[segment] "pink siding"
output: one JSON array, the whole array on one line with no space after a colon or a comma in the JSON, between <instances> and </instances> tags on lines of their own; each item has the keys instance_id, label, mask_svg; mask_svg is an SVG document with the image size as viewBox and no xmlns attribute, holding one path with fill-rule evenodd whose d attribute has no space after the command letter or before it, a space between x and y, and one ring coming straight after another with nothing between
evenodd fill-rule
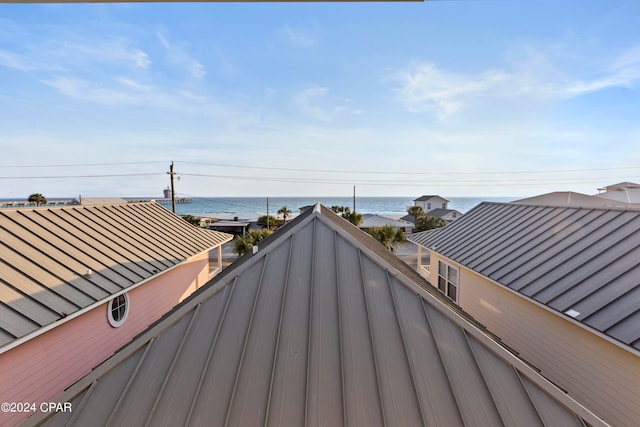
<instances>
[{"instance_id":1,"label":"pink siding","mask_svg":"<svg viewBox=\"0 0 640 427\"><path fill-rule=\"evenodd\" d=\"M23 344L0 355L0 402L32 402L39 406L41 402L49 401L88 372L173 307L207 282L209 278L208 254L204 253L191 261L168 272L129 292L130 308L127 320L119 329L111 327L107 318L107 307L106 303ZM8 413L0 413L0 426L14 425L30 414Z\"/></svg>"}]
</instances>

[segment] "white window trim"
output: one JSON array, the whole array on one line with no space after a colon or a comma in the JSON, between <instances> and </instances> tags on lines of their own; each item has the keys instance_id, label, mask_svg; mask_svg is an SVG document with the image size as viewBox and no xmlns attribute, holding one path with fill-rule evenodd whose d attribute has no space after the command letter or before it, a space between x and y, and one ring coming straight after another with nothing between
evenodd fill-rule
<instances>
[{"instance_id":1,"label":"white window trim","mask_svg":"<svg viewBox=\"0 0 640 427\"><path fill-rule=\"evenodd\" d=\"M436 288L448 298L457 304L458 304L460 292L460 271L458 267L439 260L438 259L437 279ZM456 290L456 297L454 300L449 294L449 284L453 284ZM456 271L456 282L449 280L449 269L452 269ZM445 291L442 291L439 287L439 282L440 278L443 278L445 283ZM443 277L440 273L440 263L444 266L445 275Z\"/></svg>"},{"instance_id":2,"label":"white window trim","mask_svg":"<svg viewBox=\"0 0 640 427\"><path fill-rule=\"evenodd\" d=\"M130 309L130 300L127 293L124 293L113 298L108 302L107 307L107 314L109 323L112 327L117 328L123 325L127 319ZM125 312L122 318L119 320L114 319L112 314L113 304L116 299L121 296L125 298Z\"/></svg>"}]
</instances>

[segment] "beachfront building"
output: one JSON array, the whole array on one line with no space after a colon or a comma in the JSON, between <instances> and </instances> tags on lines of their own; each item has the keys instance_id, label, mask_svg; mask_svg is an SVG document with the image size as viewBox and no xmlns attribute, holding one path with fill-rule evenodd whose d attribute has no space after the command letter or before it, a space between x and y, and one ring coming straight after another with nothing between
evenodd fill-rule
<instances>
[{"instance_id":1,"label":"beachfront building","mask_svg":"<svg viewBox=\"0 0 640 427\"><path fill-rule=\"evenodd\" d=\"M282 227L198 291L56 399L71 406L72 411L40 412L28 419L26 425L108 425L145 426L219 425L296 427L308 425L413 426L602 426L607 425L586 408L573 400L510 351L469 316L430 287L419 275L367 234L319 204Z\"/></svg>"},{"instance_id":2,"label":"beachfront building","mask_svg":"<svg viewBox=\"0 0 640 427\"><path fill-rule=\"evenodd\" d=\"M395 219L375 214L363 214L363 219L362 223L357 226L364 231L369 231L373 227L380 227L388 225L392 227L395 230L402 230L407 236L413 232L414 224L410 222L400 219Z\"/></svg>"},{"instance_id":3,"label":"beachfront building","mask_svg":"<svg viewBox=\"0 0 640 427\"><path fill-rule=\"evenodd\" d=\"M441 218L447 223L453 222L461 217L462 213L453 209L448 209L448 200L436 195L424 195L414 200L414 206L420 206L426 215ZM416 218L412 215L405 215L400 219L414 223Z\"/></svg>"},{"instance_id":4,"label":"beachfront building","mask_svg":"<svg viewBox=\"0 0 640 427\"><path fill-rule=\"evenodd\" d=\"M576 206L592 201L573 196L573 205L553 206L539 199L533 203L482 203L445 228L414 234L408 238L429 253L429 268L418 267L432 285L499 336L549 378L612 425L621 426L636 426L640 417L640 246L640 210L617 208Z\"/></svg>"},{"instance_id":5,"label":"beachfront building","mask_svg":"<svg viewBox=\"0 0 640 427\"><path fill-rule=\"evenodd\" d=\"M221 245L231 239L232 235L196 228L155 203L97 205L93 205L0 210L0 401L5 402L41 404L48 401L83 376L165 313L200 287L221 270ZM2 411L0 415L0 425L14 425L30 411Z\"/></svg>"},{"instance_id":6,"label":"beachfront building","mask_svg":"<svg viewBox=\"0 0 640 427\"><path fill-rule=\"evenodd\" d=\"M424 211L426 215L431 211L437 209L447 209L448 203L450 201L437 195L424 195L414 200L414 206L420 206Z\"/></svg>"}]
</instances>

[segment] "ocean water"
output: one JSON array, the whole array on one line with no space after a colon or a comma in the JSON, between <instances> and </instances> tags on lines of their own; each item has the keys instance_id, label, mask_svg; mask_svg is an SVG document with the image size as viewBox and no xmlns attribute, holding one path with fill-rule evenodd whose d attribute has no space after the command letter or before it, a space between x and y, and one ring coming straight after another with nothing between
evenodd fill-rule
<instances>
[{"instance_id":1,"label":"ocean water","mask_svg":"<svg viewBox=\"0 0 640 427\"><path fill-rule=\"evenodd\" d=\"M176 204L177 214L181 215L208 216L227 219L237 218L248 220L254 220L267 213L267 199L258 197L194 197L192 203ZM387 216L400 216L405 215L408 207L413 205L413 197L356 197L356 211L362 213L372 213ZM269 214L274 216L281 207L286 206L294 216L298 214L301 207L320 203L327 207L336 206L347 206L353 209L353 197L275 197L268 200L269 208ZM514 198L496 197L448 197L449 202L448 208L464 213L483 201L506 202L514 200ZM163 204L167 209L171 210L171 204Z\"/></svg>"}]
</instances>

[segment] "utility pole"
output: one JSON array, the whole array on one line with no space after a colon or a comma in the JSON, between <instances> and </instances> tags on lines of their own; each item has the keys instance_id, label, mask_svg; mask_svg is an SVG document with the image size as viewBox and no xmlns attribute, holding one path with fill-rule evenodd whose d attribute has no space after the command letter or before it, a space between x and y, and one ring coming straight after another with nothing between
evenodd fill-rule
<instances>
[{"instance_id":1,"label":"utility pole","mask_svg":"<svg viewBox=\"0 0 640 427\"><path fill-rule=\"evenodd\" d=\"M174 174L175 176L174 169L174 162L172 161L170 166L170 170L168 173L170 176L171 197L172 203L172 210L175 215L176 213L176 201L175 197L174 180Z\"/></svg>"},{"instance_id":2,"label":"utility pole","mask_svg":"<svg viewBox=\"0 0 640 427\"><path fill-rule=\"evenodd\" d=\"M267 230L269 230L269 199L267 196L266 201L266 208L267 214L266 218L267 218L266 222L267 226Z\"/></svg>"},{"instance_id":3,"label":"utility pole","mask_svg":"<svg viewBox=\"0 0 640 427\"><path fill-rule=\"evenodd\" d=\"M354 184L353 189L353 211L355 215L356 209L356 187Z\"/></svg>"}]
</instances>

